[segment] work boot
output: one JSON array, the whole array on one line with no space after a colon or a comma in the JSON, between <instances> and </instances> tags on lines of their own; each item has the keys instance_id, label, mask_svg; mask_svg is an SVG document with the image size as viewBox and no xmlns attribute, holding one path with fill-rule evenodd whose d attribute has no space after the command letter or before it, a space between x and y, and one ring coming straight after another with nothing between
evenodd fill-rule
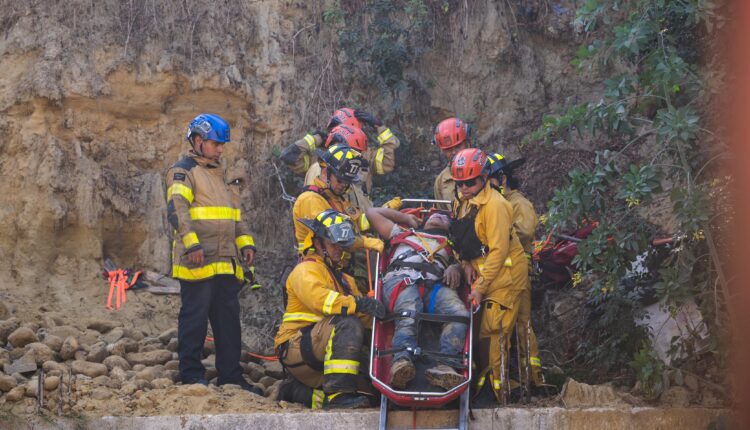
<instances>
[{"instance_id":1,"label":"work boot","mask_svg":"<svg viewBox=\"0 0 750 430\"><path fill-rule=\"evenodd\" d=\"M369 400L366 396L355 393L338 393L333 395L334 397L326 404L326 409L350 409L367 408L371 406Z\"/></svg>"},{"instance_id":2,"label":"work boot","mask_svg":"<svg viewBox=\"0 0 750 430\"><path fill-rule=\"evenodd\" d=\"M448 365L441 364L427 370L425 374L427 380L430 384L441 387L447 390L451 389L462 383L464 381L464 377Z\"/></svg>"},{"instance_id":3,"label":"work boot","mask_svg":"<svg viewBox=\"0 0 750 430\"><path fill-rule=\"evenodd\" d=\"M187 385L198 384L206 386L208 385L208 381L206 379L202 378L187 378L182 380L182 385Z\"/></svg>"},{"instance_id":4,"label":"work boot","mask_svg":"<svg viewBox=\"0 0 750 430\"><path fill-rule=\"evenodd\" d=\"M249 383L244 380L242 380L239 384L239 385L243 390L248 391L255 394L260 396L264 396L265 395L263 390L258 387L253 385Z\"/></svg>"},{"instance_id":5,"label":"work boot","mask_svg":"<svg viewBox=\"0 0 750 430\"><path fill-rule=\"evenodd\" d=\"M404 389L407 385L415 376L416 370L414 364L409 360L405 358L397 359L392 365L390 372L391 381L390 386L396 389Z\"/></svg>"}]
</instances>

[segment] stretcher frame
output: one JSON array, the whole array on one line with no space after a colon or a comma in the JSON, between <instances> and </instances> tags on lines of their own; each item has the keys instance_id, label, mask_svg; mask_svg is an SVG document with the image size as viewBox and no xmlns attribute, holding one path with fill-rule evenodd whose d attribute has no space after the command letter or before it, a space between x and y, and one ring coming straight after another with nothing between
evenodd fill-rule
<instances>
[{"instance_id":1,"label":"stretcher frame","mask_svg":"<svg viewBox=\"0 0 750 430\"><path fill-rule=\"evenodd\" d=\"M378 352L390 339L386 338L385 324L393 324L393 321L381 322L373 319L373 324L369 375L373 385L381 394L379 429L386 430L389 403L413 409L422 408L439 408L459 398L459 409L458 430L468 429L470 391L469 387L472 380L472 336L473 314L470 303L466 303L469 313L468 327L463 349L464 379L462 383L450 390L442 392L434 391L412 391L395 389L388 384L389 373L382 368L384 364L380 361L386 359L379 356ZM439 210L435 207L439 204L450 205L451 201L443 200L421 199L402 199L404 203L420 203L420 213L424 214ZM376 259L376 270L374 282L375 299L380 300L382 287L381 272L386 265L381 265L381 254L378 252ZM424 208L424 204L430 204L431 208Z\"/></svg>"}]
</instances>

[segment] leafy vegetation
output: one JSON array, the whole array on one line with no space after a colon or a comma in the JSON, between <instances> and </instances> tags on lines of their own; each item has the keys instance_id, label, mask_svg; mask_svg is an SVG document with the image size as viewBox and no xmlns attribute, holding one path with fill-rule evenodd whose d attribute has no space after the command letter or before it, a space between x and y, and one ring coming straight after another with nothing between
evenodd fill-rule
<instances>
[{"instance_id":1,"label":"leafy vegetation","mask_svg":"<svg viewBox=\"0 0 750 430\"><path fill-rule=\"evenodd\" d=\"M604 77L601 99L567 106L559 113L544 116L539 128L525 139L524 145L540 142L559 144L576 141L595 142L600 150L590 166L570 171L567 185L557 190L549 205L547 227L560 232L571 231L593 222L598 225L591 235L579 244L574 281L587 288L590 321L574 362L605 374L631 367L648 395L657 396L661 390L662 369L648 345L646 333L633 322L641 315L646 296L655 295L662 306L673 314L683 305L694 300L700 308L713 337L721 337L726 326L725 308L726 286L716 232L717 207L708 198L718 198L712 163L721 157L710 153L708 148L721 146L706 117L711 94L701 74L706 69L716 73L716 65L699 63L702 50L721 22L719 10L710 0L643 0L630 2L597 0L587 0L577 11L574 25L586 40L571 63L582 73L599 73ZM653 249L652 239L664 235L673 237L673 244L648 279L633 274L633 260ZM706 354L695 340L675 339L671 352L687 367ZM658 227L647 221L654 216L671 221Z\"/></svg>"},{"instance_id":2,"label":"leafy vegetation","mask_svg":"<svg viewBox=\"0 0 750 430\"><path fill-rule=\"evenodd\" d=\"M394 89L403 82L405 69L416 61L422 54L425 32L432 22L428 7L423 0L371 0L364 2L355 2L343 0L336 0L333 5L323 12L323 22L337 32L339 38L337 49L346 54L343 58L343 65L351 79L364 83L371 83L385 91Z\"/></svg>"}]
</instances>

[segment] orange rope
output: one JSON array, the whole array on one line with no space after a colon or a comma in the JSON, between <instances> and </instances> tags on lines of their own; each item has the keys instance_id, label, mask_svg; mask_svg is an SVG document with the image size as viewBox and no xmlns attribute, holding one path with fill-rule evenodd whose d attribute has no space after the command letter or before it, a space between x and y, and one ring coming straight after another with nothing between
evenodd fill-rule
<instances>
[{"instance_id":1,"label":"orange rope","mask_svg":"<svg viewBox=\"0 0 750 430\"><path fill-rule=\"evenodd\" d=\"M263 360L268 361L278 361L278 357L276 356L266 356L253 353L247 351L247 355L253 357Z\"/></svg>"},{"instance_id":2,"label":"orange rope","mask_svg":"<svg viewBox=\"0 0 750 430\"><path fill-rule=\"evenodd\" d=\"M368 274L368 285L369 289L368 293L368 297L374 297L373 283L372 276L371 263L370 254L369 250L365 250L366 256L366 262Z\"/></svg>"}]
</instances>

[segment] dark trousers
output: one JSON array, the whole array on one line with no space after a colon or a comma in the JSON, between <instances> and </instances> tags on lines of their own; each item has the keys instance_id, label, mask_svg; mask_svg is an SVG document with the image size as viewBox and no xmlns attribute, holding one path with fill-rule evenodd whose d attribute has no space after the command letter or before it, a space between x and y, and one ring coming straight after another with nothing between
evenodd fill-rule
<instances>
[{"instance_id":1,"label":"dark trousers","mask_svg":"<svg viewBox=\"0 0 750 430\"><path fill-rule=\"evenodd\" d=\"M216 358L215 365L218 372L218 385L243 382L240 360L241 348L240 310L238 295L241 286L233 275L220 275L207 280L195 282L181 281L181 306L178 319L179 367L182 383L193 383L205 378L205 368L201 362L203 348L207 332L208 323L210 320L216 349Z\"/></svg>"}]
</instances>

